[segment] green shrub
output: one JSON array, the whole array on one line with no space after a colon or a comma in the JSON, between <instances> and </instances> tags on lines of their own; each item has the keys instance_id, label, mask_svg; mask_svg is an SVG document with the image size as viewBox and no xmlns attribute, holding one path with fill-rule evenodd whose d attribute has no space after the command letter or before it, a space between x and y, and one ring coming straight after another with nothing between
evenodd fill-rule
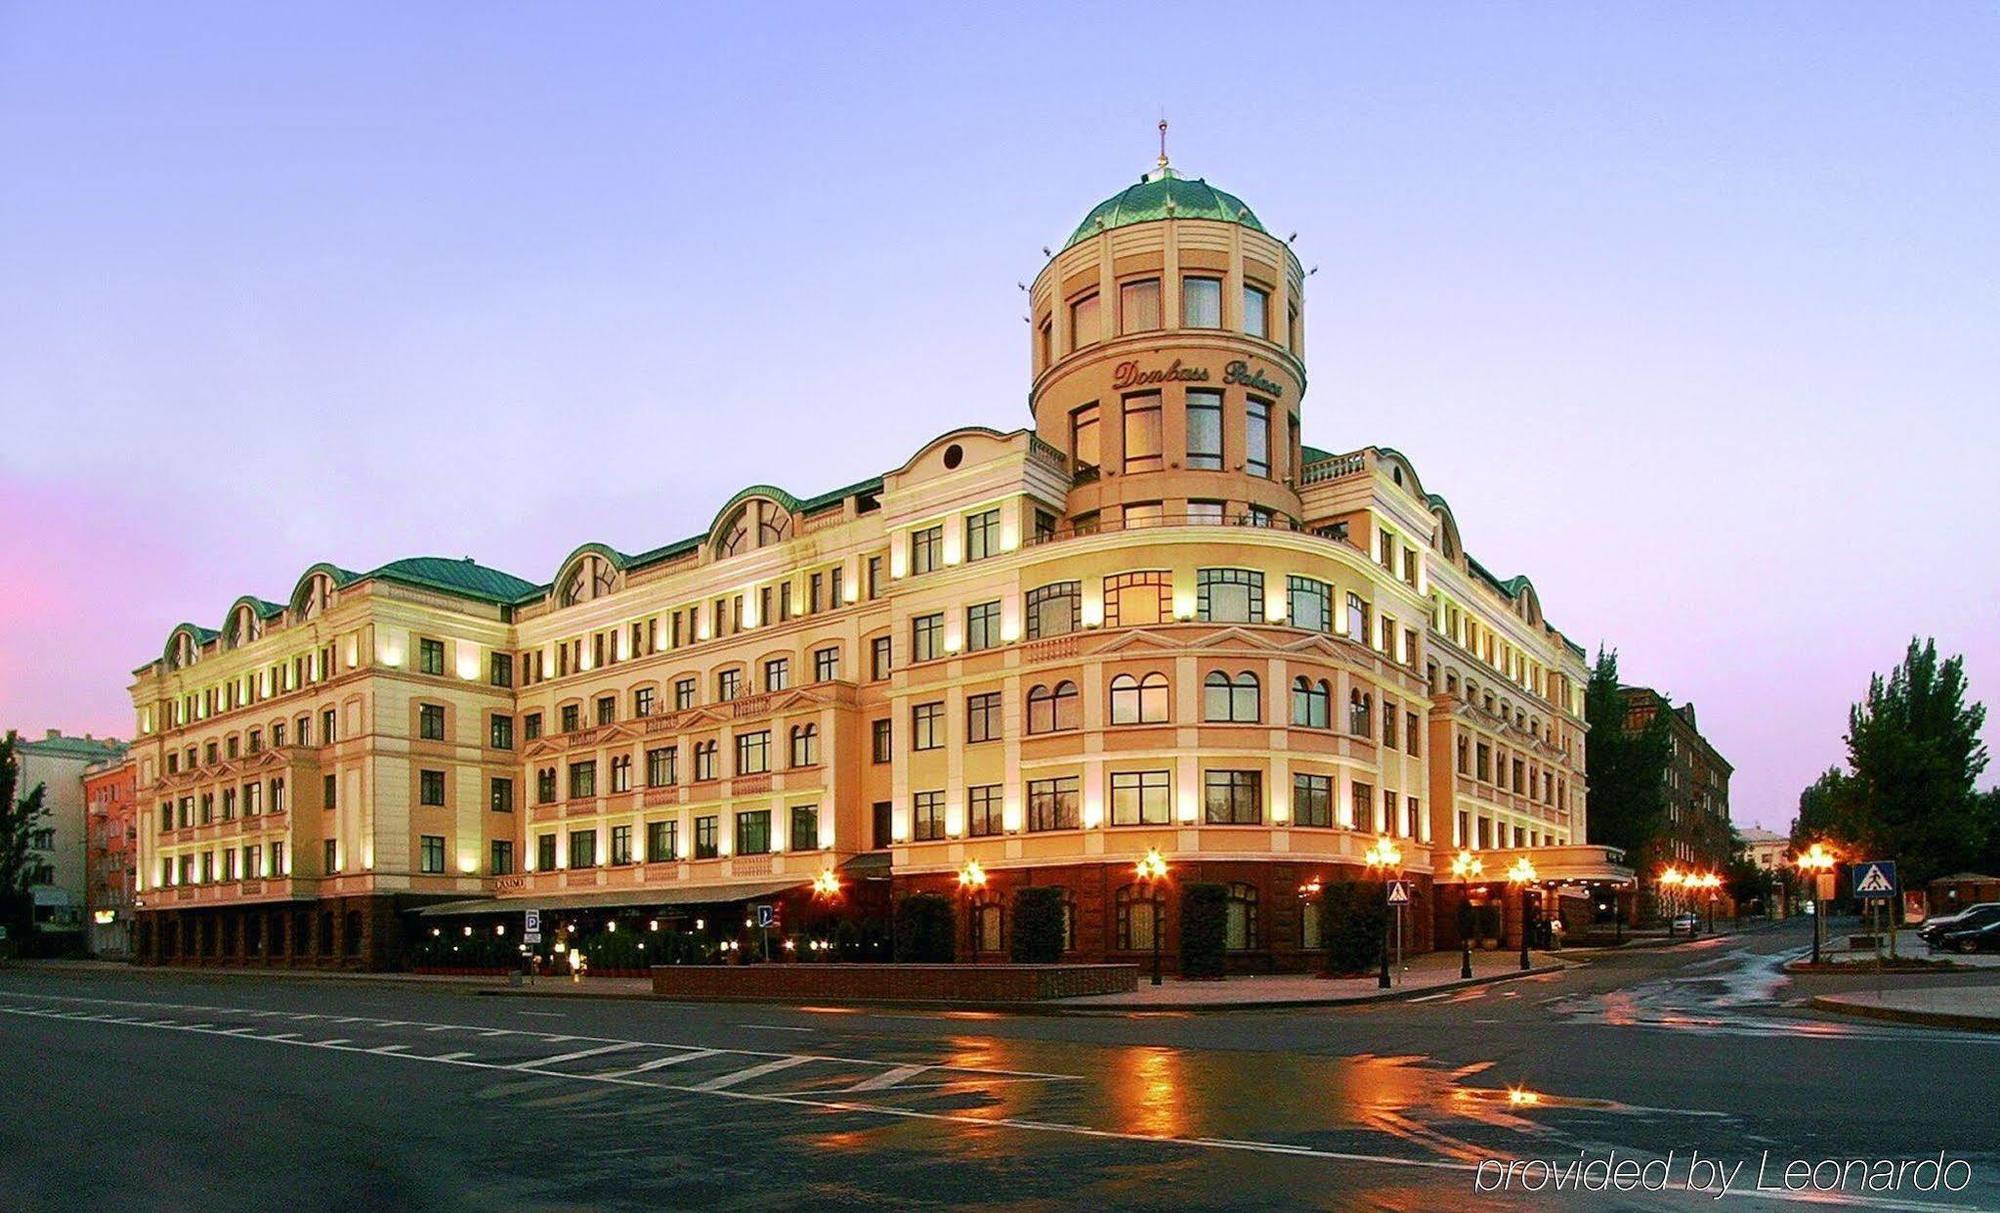
<instances>
[{"instance_id":1,"label":"green shrub","mask_svg":"<svg viewBox=\"0 0 2000 1213\"><path fill-rule=\"evenodd\" d=\"M1500 905L1490 902L1477 907L1478 939L1483 940L1498 940L1501 935L1502 916Z\"/></svg>"},{"instance_id":2,"label":"green shrub","mask_svg":"<svg viewBox=\"0 0 2000 1213\"><path fill-rule=\"evenodd\" d=\"M1322 920L1321 935L1328 944L1327 972L1343 974L1361 974L1377 968L1381 963L1384 928L1389 911L1384 902L1383 887L1379 881L1329 882L1323 887L1321 905Z\"/></svg>"},{"instance_id":3,"label":"green shrub","mask_svg":"<svg viewBox=\"0 0 2000 1213\"><path fill-rule=\"evenodd\" d=\"M900 963L952 963L955 959L956 924L954 905L949 898L937 893L916 893L903 898L896 906L895 960Z\"/></svg>"},{"instance_id":4,"label":"green shrub","mask_svg":"<svg viewBox=\"0 0 2000 1213\"><path fill-rule=\"evenodd\" d=\"M1462 897L1457 906L1456 919L1456 930L1461 940L1469 940L1473 938L1476 924L1476 918L1472 903Z\"/></svg>"},{"instance_id":5,"label":"green shrub","mask_svg":"<svg viewBox=\"0 0 2000 1213\"><path fill-rule=\"evenodd\" d=\"M1180 972L1185 977L1221 977L1225 971L1228 889L1226 885L1211 883L1190 883L1182 887L1180 902Z\"/></svg>"},{"instance_id":6,"label":"green shrub","mask_svg":"<svg viewBox=\"0 0 2000 1213\"><path fill-rule=\"evenodd\" d=\"M1011 944L1011 958L1014 963L1047 964L1060 961L1066 940L1062 889L1050 886L1018 888L1013 898L1013 930Z\"/></svg>"}]
</instances>

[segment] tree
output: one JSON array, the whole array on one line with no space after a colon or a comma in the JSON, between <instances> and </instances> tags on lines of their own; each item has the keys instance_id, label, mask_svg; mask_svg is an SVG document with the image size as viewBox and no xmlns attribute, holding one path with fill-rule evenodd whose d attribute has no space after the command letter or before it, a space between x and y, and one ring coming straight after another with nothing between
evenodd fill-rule
<instances>
[{"instance_id":1,"label":"tree","mask_svg":"<svg viewBox=\"0 0 2000 1213\"><path fill-rule=\"evenodd\" d=\"M1029 886L1018 889L1015 894L1011 957L1014 963L1048 964L1059 962L1067 941L1063 890L1054 886Z\"/></svg>"},{"instance_id":2,"label":"tree","mask_svg":"<svg viewBox=\"0 0 2000 1213\"><path fill-rule=\"evenodd\" d=\"M18 946L25 946L32 926L32 903L27 890L40 865L30 861L30 841L35 824L46 815L43 785L38 784L24 796L17 797L19 774L15 731L9 730L0 742L0 920Z\"/></svg>"},{"instance_id":3,"label":"tree","mask_svg":"<svg viewBox=\"0 0 2000 1213\"><path fill-rule=\"evenodd\" d=\"M1978 738L1986 717L1983 704L1966 702L1962 656L1939 661L1935 641L1911 639L1904 660L1887 677L1873 676L1866 699L1852 706L1847 737L1848 759L1861 803L1864 834L1888 850L1879 857L1897 859L1907 888L1970 866L1985 856L1994 827L1989 802L1975 794L1975 782L1988 764L1988 753Z\"/></svg>"},{"instance_id":4,"label":"tree","mask_svg":"<svg viewBox=\"0 0 2000 1213\"><path fill-rule=\"evenodd\" d=\"M895 960L900 963L951 963L955 960L956 918L953 902L946 896L935 893L915 893L900 899L895 908L897 931L895 943Z\"/></svg>"},{"instance_id":5,"label":"tree","mask_svg":"<svg viewBox=\"0 0 2000 1213\"><path fill-rule=\"evenodd\" d=\"M1875 848L1877 844L1865 816L1859 782L1839 767L1830 767L1800 794L1798 814L1793 821L1790 837L1794 852L1803 851L1815 841L1827 842L1846 854Z\"/></svg>"},{"instance_id":6,"label":"tree","mask_svg":"<svg viewBox=\"0 0 2000 1213\"><path fill-rule=\"evenodd\" d=\"M1666 829L1664 775L1672 754L1669 727L1663 711L1636 732L1628 731L1626 702L1619 683L1617 651L1600 647L1586 691L1586 715L1589 726L1586 743L1586 762L1590 783L1588 841L1624 849L1628 864L1641 871L1650 870L1662 856L1656 852Z\"/></svg>"}]
</instances>

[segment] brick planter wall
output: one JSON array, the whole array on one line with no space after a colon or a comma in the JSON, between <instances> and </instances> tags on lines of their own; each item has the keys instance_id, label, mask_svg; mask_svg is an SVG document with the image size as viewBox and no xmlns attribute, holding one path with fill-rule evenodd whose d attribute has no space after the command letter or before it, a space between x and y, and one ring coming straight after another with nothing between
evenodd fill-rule
<instances>
[{"instance_id":1,"label":"brick planter wall","mask_svg":"<svg viewBox=\"0 0 2000 1213\"><path fill-rule=\"evenodd\" d=\"M1132 964L1013 965L1009 964L815 964L671 965L651 969L654 994L672 998L729 1000L852 999L894 1001L1020 1002L1136 990L1139 970Z\"/></svg>"}]
</instances>

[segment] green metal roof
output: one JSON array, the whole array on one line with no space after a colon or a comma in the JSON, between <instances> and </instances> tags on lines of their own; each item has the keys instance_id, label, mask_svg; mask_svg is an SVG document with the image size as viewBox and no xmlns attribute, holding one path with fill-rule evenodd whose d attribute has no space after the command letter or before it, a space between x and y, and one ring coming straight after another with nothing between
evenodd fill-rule
<instances>
[{"instance_id":1,"label":"green metal roof","mask_svg":"<svg viewBox=\"0 0 2000 1213\"><path fill-rule=\"evenodd\" d=\"M393 561L367 573L362 577L381 577L501 604L510 604L541 589L537 584L498 570L481 565L471 560L434 557L413 557Z\"/></svg>"},{"instance_id":2,"label":"green metal roof","mask_svg":"<svg viewBox=\"0 0 2000 1213\"><path fill-rule=\"evenodd\" d=\"M1202 179L1188 179L1164 165L1093 208L1064 245L1064 249L1104 231L1129 225L1165 219L1199 219L1237 223L1262 233L1264 227L1241 199L1211 186Z\"/></svg>"},{"instance_id":3,"label":"green metal roof","mask_svg":"<svg viewBox=\"0 0 2000 1213\"><path fill-rule=\"evenodd\" d=\"M122 755L128 749L123 741L109 738L83 738L58 735L37 740L17 736L16 745L17 753L57 757L96 759L112 758Z\"/></svg>"},{"instance_id":4,"label":"green metal roof","mask_svg":"<svg viewBox=\"0 0 2000 1213\"><path fill-rule=\"evenodd\" d=\"M1334 453L1308 445L1302 444L1301 449L1303 466L1307 466L1334 458Z\"/></svg>"}]
</instances>

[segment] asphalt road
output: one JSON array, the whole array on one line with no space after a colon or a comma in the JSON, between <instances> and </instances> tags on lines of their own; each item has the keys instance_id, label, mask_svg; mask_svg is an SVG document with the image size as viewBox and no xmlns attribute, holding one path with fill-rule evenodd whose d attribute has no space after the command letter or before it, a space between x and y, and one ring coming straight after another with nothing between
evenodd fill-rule
<instances>
[{"instance_id":1,"label":"asphalt road","mask_svg":"<svg viewBox=\"0 0 2000 1213\"><path fill-rule=\"evenodd\" d=\"M0 971L0 1209L789 1209L801 1207L1708 1208L1723 1177L1732 1181L1721 1207L2000 1208L2000 1145L1991 1103L2000 1086L2000 1037L1826 1018L1799 1005L1809 990L1777 971L1807 940L1800 924L1658 950L1618 953L1560 974L1402 1003L1341 1010L1052 1017L498 997L394 983L48 968ZM1906 1168L1894 1190L1862 1191L1856 1170L1816 1172L1848 1180L1844 1193L1776 1190L1790 1161L1936 1159L1964 1163L1932 1183ZM1506 1162L1630 1164L1639 1188L1575 1191L1600 1174L1585 1166L1559 1195L1548 1172L1518 1168L1498 1191Z\"/></svg>"}]
</instances>

